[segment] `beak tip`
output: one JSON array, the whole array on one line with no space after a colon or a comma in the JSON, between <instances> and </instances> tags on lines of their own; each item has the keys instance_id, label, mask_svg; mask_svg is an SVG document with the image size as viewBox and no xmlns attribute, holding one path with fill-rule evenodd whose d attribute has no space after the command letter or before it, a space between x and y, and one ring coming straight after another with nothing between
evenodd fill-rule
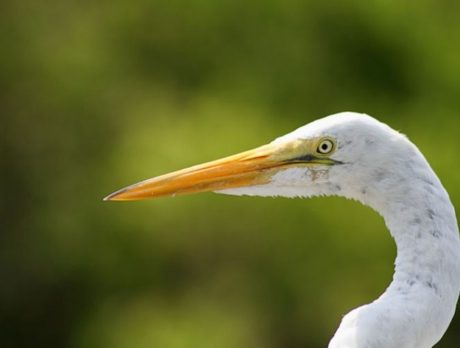
<instances>
[{"instance_id":1,"label":"beak tip","mask_svg":"<svg viewBox=\"0 0 460 348\"><path fill-rule=\"evenodd\" d=\"M103 198L103 201L115 201L124 200L120 197L118 197L126 191L126 189L122 189L120 190L119 190L110 194Z\"/></svg>"},{"instance_id":2,"label":"beak tip","mask_svg":"<svg viewBox=\"0 0 460 348\"><path fill-rule=\"evenodd\" d=\"M102 201L103 201L105 202L115 200L113 199L114 195L112 194L111 194L107 196L102 199Z\"/></svg>"}]
</instances>

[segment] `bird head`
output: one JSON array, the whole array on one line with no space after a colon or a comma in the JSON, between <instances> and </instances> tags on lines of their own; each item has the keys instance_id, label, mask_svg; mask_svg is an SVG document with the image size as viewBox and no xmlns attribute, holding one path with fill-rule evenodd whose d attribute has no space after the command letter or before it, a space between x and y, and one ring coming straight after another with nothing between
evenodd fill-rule
<instances>
[{"instance_id":1,"label":"bird head","mask_svg":"<svg viewBox=\"0 0 460 348\"><path fill-rule=\"evenodd\" d=\"M406 138L389 127L369 116L361 114L347 112L329 116L315 121L273 141L266 145L238 154L145 180L110 194L104 200L119 201L137 200L210 191L237 195L303 197L322 195L342 195L350 198L361 199L360 195L366 190L364 183L359 189L358 184L368 182L373 175L383 179L391 173L387 162L396 160L392 153L397 154L400 148L408 148Z\"/></svg>"}]
</instances>

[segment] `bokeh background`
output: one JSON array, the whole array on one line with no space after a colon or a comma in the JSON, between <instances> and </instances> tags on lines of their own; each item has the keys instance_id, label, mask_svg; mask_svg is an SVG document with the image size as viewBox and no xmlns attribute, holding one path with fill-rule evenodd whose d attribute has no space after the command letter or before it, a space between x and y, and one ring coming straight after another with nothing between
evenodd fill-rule
<instances>
[{"instance_id":1,"label":"bokeh background","mask_svg":"<svg viewBox=\"0 0 460 348\"><path fill-rule=\"evenodd\" d=\"M460 1L424 0L409 3L395 0L358 1L256 0L115 0L109 1L25 0L0 3L0 151L1 155L0 310L0 347L227 348L306 348L325 347L345 312L377 297L391 280L395 248L381 218L367 207L339 198L300 200L236 197L206 194L123 204L101 202L106 194L138 180L261 145L312 120L339 111L351 110L369 113L405 133L421 148L448 190L455 205L460 206ZM459 347L460 314L437 347Z\"/></svg>"}]
</instances>

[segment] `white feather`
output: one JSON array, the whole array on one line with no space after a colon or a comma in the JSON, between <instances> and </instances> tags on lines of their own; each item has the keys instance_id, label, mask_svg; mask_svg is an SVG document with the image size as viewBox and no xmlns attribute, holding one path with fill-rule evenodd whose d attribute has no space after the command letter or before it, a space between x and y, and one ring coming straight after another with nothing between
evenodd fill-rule
<instances>
[{"instance_id":1,"label":"white feather","mask_svg":"<svg viewBox=\"0 0 460 348\"><path fill-rule=\"evenodd\" d=\"M405 136L367 115L347 112L330 116L311 123L277 139L273 143L326 136L336 138L337 149L331 158L344 163L340 165L325 166L315 169L308 167L289 168L274 175L269 184L219 191L226 194L267 196L306 197L321 195L338 195L356 200L370 206L382 215L389 230L397 245L397 255L393 280L384 293L376 301L355 309L344 317L336 333L329 344L329 348L430 348L440 340L447 328L454 314L460 289L460 243L454 209L441 183L422 154Z\"/></svg>"}]
</instances>

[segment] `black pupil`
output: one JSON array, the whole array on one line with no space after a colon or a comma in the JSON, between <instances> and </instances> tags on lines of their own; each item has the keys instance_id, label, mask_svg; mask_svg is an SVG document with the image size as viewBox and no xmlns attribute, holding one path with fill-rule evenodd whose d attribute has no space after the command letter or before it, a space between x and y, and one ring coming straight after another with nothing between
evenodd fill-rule
<instances>
[{"instance_id":1,"label":"black pupil","mask_svg":"<svg viewBox=\"0 0 460 348\"><path fill-rule=\"evenodd\" d=\"M321 147L323 151L324 151L328 150L329 146L327 143L323 143Z\"/></svg>"}]
</instances>

